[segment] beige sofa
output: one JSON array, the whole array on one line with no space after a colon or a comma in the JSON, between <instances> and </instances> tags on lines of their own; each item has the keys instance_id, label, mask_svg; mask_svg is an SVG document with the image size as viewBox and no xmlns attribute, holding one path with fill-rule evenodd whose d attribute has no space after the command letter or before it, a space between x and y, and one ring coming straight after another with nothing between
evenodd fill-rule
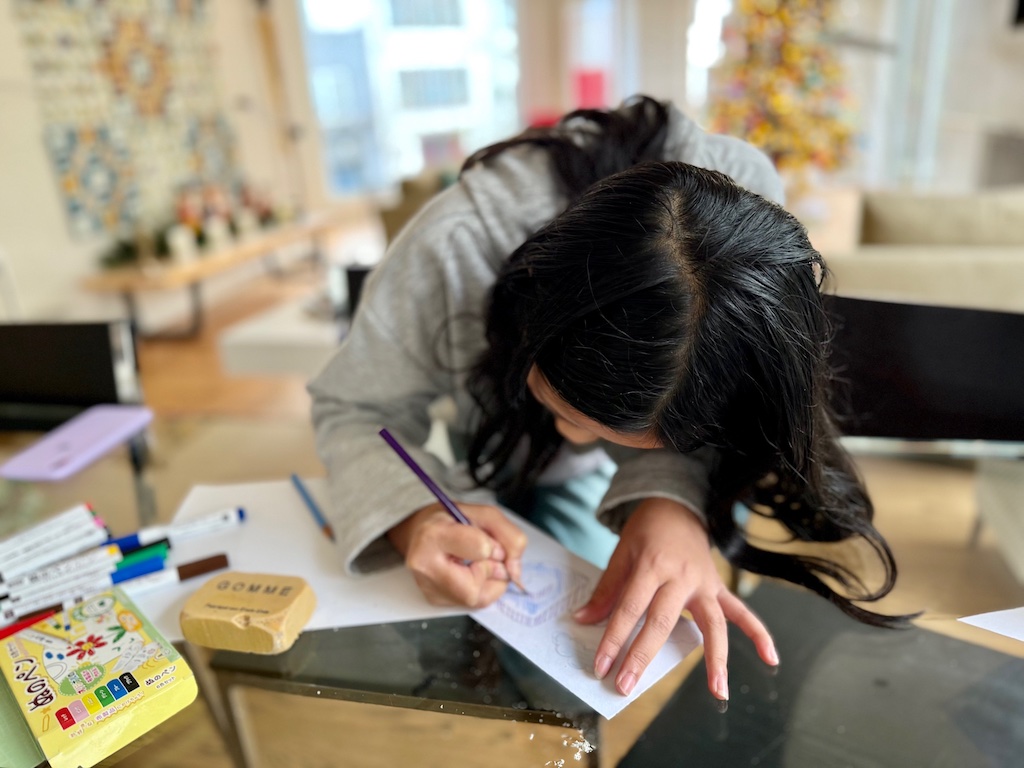
<instances>
[{"instance_id":1,"label":"beige sofa","mask_svg":"<svg viewBox=\"0 0 1024 768\"><path fill-rule=\"evenodd\" d=\"M823 253L832 274L825 290L847 296L897 301L1024 312L1024 188L1009 188L962 196L921 195L893 192L867 192L853 199L833 196L831 207L838 212L839 227L854 231L856 243L843 242L827 229L808 224L813 240Z\"/></svg>"}]
</instances>

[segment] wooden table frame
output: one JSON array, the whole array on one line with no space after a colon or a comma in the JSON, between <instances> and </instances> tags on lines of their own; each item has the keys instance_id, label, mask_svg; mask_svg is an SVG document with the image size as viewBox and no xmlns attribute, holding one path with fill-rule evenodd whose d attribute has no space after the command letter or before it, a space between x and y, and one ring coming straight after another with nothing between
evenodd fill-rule
<instances>
[{"instance_id":1,"label":"wooden table frame","mask_svg":"<svg viewBox=\"0 0 1024 768\"><path fill-rule=\"evenodd\" d=\"M222 719L217 721L221 737L235 768L250 768L249 751L236 696L247 688L327 700L336 700L382 706L441 712L451 715L529 723L554 727L558 725L558 713L533 709L524 709L513 712L498 706L437 700L415 696L366 690L330 684L286 680L252 671L241 671L220 667L213 663L210 668L215 684ZM578 715L572 727L577 728L596 749L582 754L572 764L587 768L599 768L600 758L596 748L600 742L601 718L595 711L583 716ZM203 692L209 704L212 692L207 690Z\"/></svg>"},{"instance_id":2,"label":"wooden table frame","mask_svg":"<svg viewBox=\"0 0 1024 768\"><path fill-rule=\"evenodd\" d=\"M151 338L155 336L189 338L196 336L202 328L203 312L201 286L203 281L258 259L262 259L271 273L280 273L279 269L272 260L277 250L306 241L313 241L315 259L322 259L321 242L326 235L344 225L346 220L341 213L322 213L310 215L299 221L282 225L241 238L229 247L200 255L194 260L187 262L169 262L111 269L88 277L82 283L84 289L96 293L117 293L124 301L129 319L138 336ZM173 333L147 333L140 327L137 293L174 290L188 288L190 299L190 314L188 323L182 331Z\"/></svg>"}]
</instances>

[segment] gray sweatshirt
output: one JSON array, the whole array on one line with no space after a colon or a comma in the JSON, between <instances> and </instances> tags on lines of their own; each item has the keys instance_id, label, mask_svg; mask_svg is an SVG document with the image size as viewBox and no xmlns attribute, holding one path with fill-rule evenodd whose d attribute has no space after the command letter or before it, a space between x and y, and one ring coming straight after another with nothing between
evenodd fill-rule
<instances>
[{"instance_id":1,"label":"gray sweatshirt","mask_svg":"<svg viewBox=\"0 0 1024 768\"><path fill-rule=\"evenodd\" d=\"M459 182L438 195L402 230L367 281L353 325L335 356L309 385L318 450L328 473L330 496L327 511L346 570L356 574L399 563L401 559L382 534L414 512L436 500L379 436L379 428L387 426L431 476L459 502L494 503L491 491L472 487L463 465L448 467L422 449L431 425L428 408L438 397L451 396L456 404L455 435L469 433L475 406L465 387L467 370L485 348L484 325L488 295L504 260L536 230L560 213L566 205L543 149L519 146L465 173ZM701 515L707 490L707 454L679 454L670 450L639 450L605 445L618 467L609 489L595 514L617 533L637 501L650 497L673 498ZM753 147L737 139L705 133L696 123L672 108L664 157L723 172L746 188L776 202L782 202L782 182L768 159Z\"/></svg>"}]
</instances>

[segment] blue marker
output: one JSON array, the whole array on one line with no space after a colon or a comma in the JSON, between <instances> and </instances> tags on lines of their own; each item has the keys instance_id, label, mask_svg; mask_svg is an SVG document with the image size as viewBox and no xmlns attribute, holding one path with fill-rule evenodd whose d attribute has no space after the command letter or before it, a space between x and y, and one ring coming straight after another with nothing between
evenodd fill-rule
<instances>
[{"instance_id":1,"label":"blue marker","mask_svg":"<svg viewBox=\"0 0 1024 768\"><path fill-rule=\"evenodd\" d=\"M124 567L120 567L113 573L107 576L110 580L110 586L148 574L163 570L165 563L165 559L161 556L154 556L131 564Z\"/></svg>"},{"instance_id":2,"label":"blue marker","mask_svg":"<svg viewBox=\"0 0 1024 768\"><path fill-rule=\"evenodd\" d=\"M146 546L162 539L168 539L172 545L177 541L196 536L212 533L231 528L243 522L245 518L245 510L241 508L230 508L207 515L165 526L157 526L141 529L136 533L117 538L111 538L108 543L119 545L123 552Z\"/></svg>"}]
</instances>

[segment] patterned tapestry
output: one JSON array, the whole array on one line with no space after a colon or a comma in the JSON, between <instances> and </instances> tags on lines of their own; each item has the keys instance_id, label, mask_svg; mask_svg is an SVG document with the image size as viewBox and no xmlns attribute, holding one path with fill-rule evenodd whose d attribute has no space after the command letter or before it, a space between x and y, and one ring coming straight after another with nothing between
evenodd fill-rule
<instances>
[{"instance_id":1,"label":"patterned tapestry","mask_svg":"<svg viewBox=\"0 0 1024 768\"><path fill-rule=\"evenodd\" d=\"M154 227L172 217L177 192L190 185L217 184L228 188L236 179L232 134L223 115L214 79L207 3L202 0L15 0L14 7L33 73L44 130L43 142L51 159L72 232L78 236L103 232L122 235L141 226Z\"/></svg>"}]
</instances>

